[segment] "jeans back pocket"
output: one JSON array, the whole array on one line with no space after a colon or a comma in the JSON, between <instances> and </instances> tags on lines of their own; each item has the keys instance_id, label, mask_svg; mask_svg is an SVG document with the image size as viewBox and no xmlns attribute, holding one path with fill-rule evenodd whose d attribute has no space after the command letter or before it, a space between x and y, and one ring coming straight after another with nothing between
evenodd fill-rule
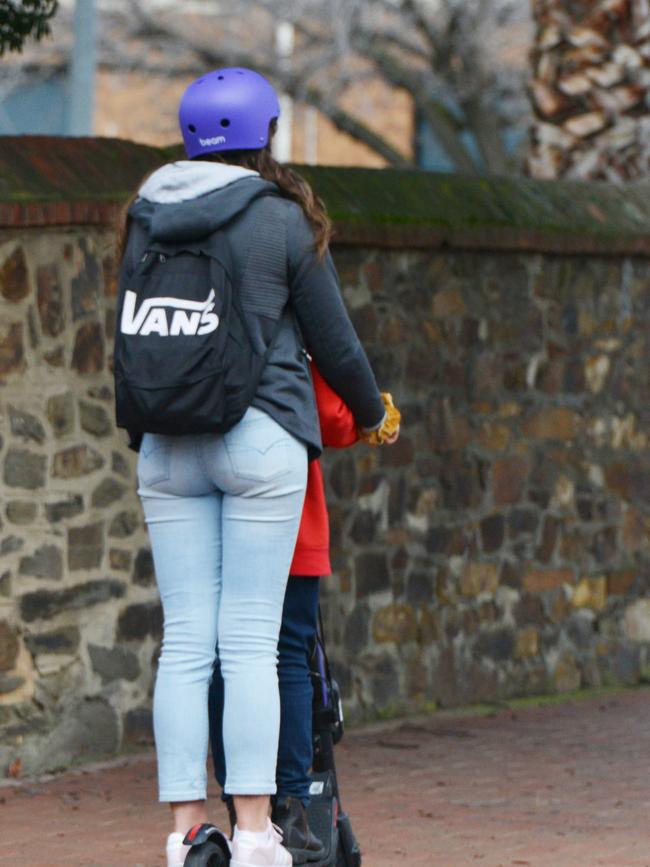
<instances>
[{"instance_id":1,"label":"jeans back pocket","mask_svg":"<svg viewBox=\"0 0 650 867\"><path fill-rule=\"evenodd\" d=\"M263 411L251 407L238 425L224 435L224 443L234 476L241 479L259 482L270 482L291 472L291 449L294 444L292 438L282 427Z\"/></svg>"},{"instance_id":2,"label":"jeans back pocket","mask_svg":"<svg viewBox=\"0 0 650 867\"><path fill-rule=\"evenodd\" d=\"M145 433L142 442L139 454L137 470L139 484L146 486L151 486L168 480L171 472L171 460L172 442L170 437L165 435Z\"/></svg>"},{"instance_id":3,"label":"jeans back pocket","mask_svg":"<svg viewBox=\"0 0 650 867\"><path fill-rule=\"evenodd\" d=\"M236 443L226 441L226 448L234 475L241 479L262 482L269 482L288 474L291 468L289 452L290 442L287 438L283 437L263 447L259 447Z\"/></svg>"}]
</instances>

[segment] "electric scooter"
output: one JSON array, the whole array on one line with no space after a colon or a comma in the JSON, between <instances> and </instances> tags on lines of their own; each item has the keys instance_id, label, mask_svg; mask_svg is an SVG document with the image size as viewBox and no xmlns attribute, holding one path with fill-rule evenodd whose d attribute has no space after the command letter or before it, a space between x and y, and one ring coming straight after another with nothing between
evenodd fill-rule
<instances>
[{"instance_id":1,"label":"electric scooter","mask_svg":"<svg viewBox=\"0 0 650 867\"><path fill-rule=\"evenodd\" d=\"M316 640L310 663L314 695L312 709L313 767L308 817L310 829L324 843L325 851L321 860L308 862L304 867L361 867L361 852L351 826L350 818L342 808L335 765L334 746L343 738L344 726L342 704L338 685L332 677L326 652L322 620L319 611L319 622ZM215 826L209 823L194 826L185 837L184 844L191 847L184 862L184 867L228 867L231 859L228 838Z\"/></svg>"},{"instance_id":2,"label":"electric scooter","mask_svg":"<svg viewBox=\"0 0 650 867\"><path fill-rule=\"evenodd\" d=\"M314 690L312 722L313 730L313 767L310 804L307 811L310 829L325 844L325 854L319 862L309 862L308 867L360 867L362 862L360 848L353 832L349 817L342 807L336 771L334 747L342 739L344 732L343 709L338 685L332 677L326 652L322 618L319 610L319 624L315 646L310 665Z\"/></svg>"}]
</instances>

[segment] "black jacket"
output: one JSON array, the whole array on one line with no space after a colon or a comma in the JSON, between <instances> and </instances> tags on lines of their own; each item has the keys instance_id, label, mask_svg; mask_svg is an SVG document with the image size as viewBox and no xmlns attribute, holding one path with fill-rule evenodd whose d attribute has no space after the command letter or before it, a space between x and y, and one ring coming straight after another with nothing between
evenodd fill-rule
<instances>
[{"instance_id":1,"label":"black jacket","mask_svg":"<svg viewBox=\"0 0 650 867\"><path fill-rule=\"evenodd\" d=\"M238 291L253 333L264 342L263 322L282 320L253 403L268 414L293 435L307 444L311 458L319 456L322 446L307 353L311 355L324 378L350 408L360 426L372 428L380 424L385 411L371 369L344 306L334 266L329 252L320 260L315 253L313 233L300 206L280 196L277 187L255 175L234 182L199 197L180 202L162 203L138 199L130 210L130 227L121 280L127 278L146 246L148 239L170 242L205 238L219 230L225 232L232 250L234 291ZM139 449L139 437L133 436L131 446Z\"/></svg>"}]
</instances>

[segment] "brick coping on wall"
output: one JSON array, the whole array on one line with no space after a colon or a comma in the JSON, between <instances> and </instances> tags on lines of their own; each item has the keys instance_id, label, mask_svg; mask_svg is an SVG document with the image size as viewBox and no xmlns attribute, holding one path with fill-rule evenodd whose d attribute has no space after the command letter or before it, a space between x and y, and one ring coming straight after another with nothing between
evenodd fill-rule
<instances>
[{"instance_id":1,"label":"brick coping on wall","mask_svg":"<svg viewBox=\"0 0 650 867\"><path fill-rule=\"evenodd\" d=\"M545 252L650 256L650 187L570 182L545 182L522 178L473 177L406 170L299 166L299 170L325 201L335 225L335 244L412 249L448 247L462 249L524 250ZM25 136L0 138L0 228L82 225L111 225L122 205L146 173L179 154L179 148L158 148L116 139Z\"/></svg>"}]
</instances>

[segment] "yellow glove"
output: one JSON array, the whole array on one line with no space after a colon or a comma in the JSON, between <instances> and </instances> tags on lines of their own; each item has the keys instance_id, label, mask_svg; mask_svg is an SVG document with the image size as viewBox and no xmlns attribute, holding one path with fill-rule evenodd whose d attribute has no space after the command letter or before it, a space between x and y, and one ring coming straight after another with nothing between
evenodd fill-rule
<instances>
[{"instance_id":1,"label":"yellow glove","mask_svg":"<svg viewBox=\"0 0 650 867\"><path fill-rule=\"evenodd\" d=\"M360 439L373 446L381 445L396 433L400 425L401 417L401 413L393 403L392 396L390 393L381 393L381 397L386 410L386 414L382 424L377 430L367 431L361 428L358 431Z\"/></svg>"}]
</instances>

